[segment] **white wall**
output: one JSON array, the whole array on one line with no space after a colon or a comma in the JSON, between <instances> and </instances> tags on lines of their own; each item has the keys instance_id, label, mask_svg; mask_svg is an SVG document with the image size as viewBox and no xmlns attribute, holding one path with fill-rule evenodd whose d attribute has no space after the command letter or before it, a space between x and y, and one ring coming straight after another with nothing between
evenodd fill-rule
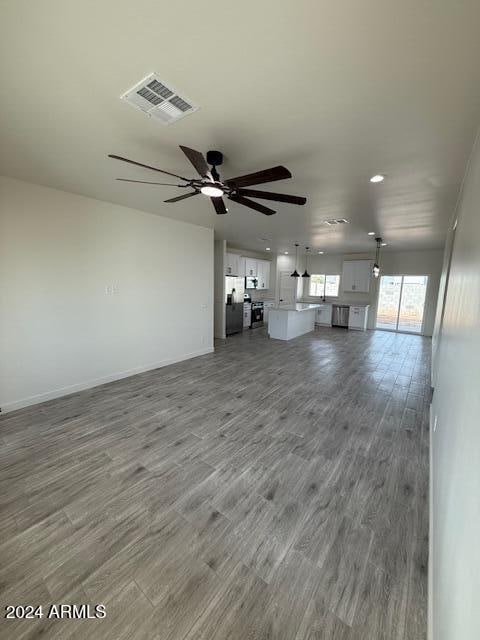
<instances>
[{"instance_id":1,"label":"white wall","mask_svg":"<svg viewBox=\"0 0 480 640\"><path fill-rule=\"evenodd\" d=\"M435 362L435 387L431 414L437 430L431 432L431 464L432 502L431 543L430 637L435 640L477 640L480 636L480 561L479 545L480 537L480 144L477 140L469 166L457 215L458 222L452 245L451 261L446 290L442 327L437 339L437 350ZM445 271L449 262L447 256Z\"/></svg>"},{"instance_id":2,"label":"white wall","mask_svg":"<svg viewBox=\"0 0 480 640\"><path fill-rule=\"evenodd\" d=\"M124 376L211 351L213 347L213 231L208 229L111 204L7 178L0 178L0 405L4 411L31 404ZM106 295L106 287L114 287L115 293Z\"/></svg>"},{"instance_id":3,"label":"white wall","mask_svg":"<svg viewBox=\"0 0 480 640\"><path fill-rule=\"evenodd\" d=\"M400 252L389 250L383 250L380 257L381 273L385 275L429 275L429 281L426 298L425 309L424 335L431 336L433 331L439 284L442 269L443 255L443 250L408 251ZM374 253L331 255L310 255L308 262L308 273L342 274L343 260L362 259L374 259ZM332 298L331 301L343 303L363 303L371 305L369 312L368 328L373 329L375 325L379 280L373 280L371 290L368 294L364 293L351 293L341 291L341 283L339 298ZM290 256L279 256L279 264L286 264L293 265L294 257ZM302 273L305 268L304 256L299 261L298 271ZM318 300L308 297L308 287L300 298L313 301Z\"/></svg>"},{"instance_id":4,"label":"white wall","mask_svg":"<svg viewBox=\"0 0 480 640\"><path fill-rule=\"evenodd\" d=\"M224 239L215 239L214 246L214 337L218 339L226 339L226 321L225 298L225 264L226 242Z\"/></svg>"}]
</instances>

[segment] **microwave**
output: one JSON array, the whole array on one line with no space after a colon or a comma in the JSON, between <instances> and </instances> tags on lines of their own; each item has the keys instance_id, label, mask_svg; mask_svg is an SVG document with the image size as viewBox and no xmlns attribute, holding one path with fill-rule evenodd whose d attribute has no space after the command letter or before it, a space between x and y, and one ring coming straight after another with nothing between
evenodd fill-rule
<instances>
[{"instance_id":1,"label":"microwave","mask_svg":"<svg viewBox=\"0 0 480 640\"><path fill-rule=\"evenodd\" d=\"M245 279L245 289L257 289L258 285L258 278L254 276L247 276Z\"/></svg>"}]
</instances>

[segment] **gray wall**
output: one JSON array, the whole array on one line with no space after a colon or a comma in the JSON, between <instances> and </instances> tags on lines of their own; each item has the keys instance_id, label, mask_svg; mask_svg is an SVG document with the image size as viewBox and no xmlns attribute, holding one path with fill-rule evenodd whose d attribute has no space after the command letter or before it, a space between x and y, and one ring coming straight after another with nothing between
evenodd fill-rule
<instances>
[{"instance_id":1,"label":"gray wall","mask_svg":"<svg viewBox=\"0 0 480 640\"><path fill-rule=\"evenodd\" d=\"M432 509L431 532L430 638L437 640L478 640L480 636L480 347L480 146L477 140L470 162L457 215L458 224L451 245L451 263L448 275L448 254L444 264L444 275L447 279L444 309L437 314L436 341L436 354L434 368L435 388L432 407L432 426L436 423L436 430L432 429L431 466Z\"/></svg>"}]
</instances>

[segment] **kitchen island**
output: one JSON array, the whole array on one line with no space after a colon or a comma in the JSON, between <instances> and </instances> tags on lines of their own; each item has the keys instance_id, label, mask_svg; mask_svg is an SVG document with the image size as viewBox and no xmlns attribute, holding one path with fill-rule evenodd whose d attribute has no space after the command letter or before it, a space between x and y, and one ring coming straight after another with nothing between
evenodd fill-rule
<instances>
[{"instance_id":1,"label":"kitchen island","mask_svg":"<svg viewBox=\"0 0 480 640\"><path fill-rule=\"evenodd\" d=\"M310 332L314 330L315 324L316 311L319 307L319 304L301 303L291 305L277 306L270 309L268 321L268 333L270 338L284 340L289 340Z\"/></svg>"}]
</instances>

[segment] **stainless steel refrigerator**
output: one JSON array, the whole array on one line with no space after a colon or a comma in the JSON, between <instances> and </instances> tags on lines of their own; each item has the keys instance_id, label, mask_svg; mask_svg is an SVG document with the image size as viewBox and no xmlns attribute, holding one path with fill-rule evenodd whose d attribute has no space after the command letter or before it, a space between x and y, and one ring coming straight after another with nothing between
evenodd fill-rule
<instances>
[{"instance_id":1,"label":"stainless steel refrigerator","mask_svg":"<svg viewBox=\"0 0 480 640\"><path fill-rule=\"evenodd\" d=\"M225 293L226 315L226 335L231 335L231 334L243 331L243 314L244 292L244 278L240 277L233 277L227 276L225 279Z\"/></svg>"}]
</instances>

